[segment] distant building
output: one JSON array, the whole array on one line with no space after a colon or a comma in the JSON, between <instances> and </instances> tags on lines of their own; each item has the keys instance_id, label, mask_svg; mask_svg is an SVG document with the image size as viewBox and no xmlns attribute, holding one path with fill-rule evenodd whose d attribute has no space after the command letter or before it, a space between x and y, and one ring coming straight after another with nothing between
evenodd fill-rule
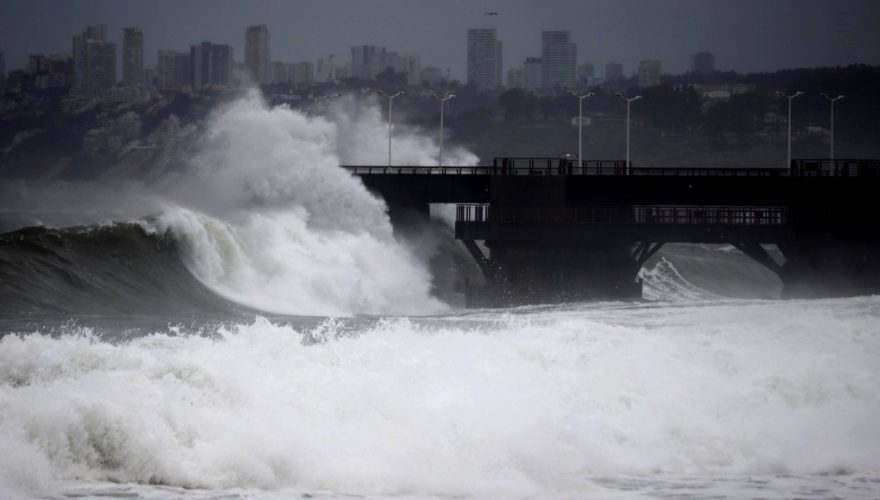
<instances>
[{"instance_id":1,"label":"distant building","mask_svg":"<svg viewBox=\"0 0 880 500\"><path fill-rule=\"evenodd\" d=\"M372 45L359 45L351 47L351 64L350 77L368 80L373 79L385 69L386 53L386 48Z\"/></svg>"},{"instance_id":2,"label":"distant building","mask_svg":"<svg viewBox=\"0 0 880 500\"><path fill-rule=\"evenodd\" d=\"M757 88L756 84L740 83L733 84L695 84L691 86L704 102L721 101L728 101L732 96L755 92Z\"/></svg>"},{"instance_id":3,"label":"distant building","mask_svg":"<svg viewBox=\"0 0 880 500\"><path fill-rule=\"evenodd\" d=\"M469 29L467 36L467 82L482 90L499 88L502 83L503 53L502 42L496 39L496 29Z\"/></svg>"},{"instance_id":4,"label":"distant building","mask_svg":"<svg viewBox=\"0 0 880 500\"><path fill-rule=\"evenodd\" d=\"M71 83L73 72L73 65L72 58L66 54L52 54L48 55L38 54L31 54L28 59L28 63L27 72L34 76L34 87L41 89L48 89L63 88Z\"/></svg>"},{"instance_id":5,"label":"distant building","mask_svg":"<svg viewBox=\"0 0 880 500\"><path fill-rule=\"evenodd\" d=\"M534 92L541 88L542 88L542 59L534 57L527 57L523 65L522 89L529 91Z\"/></svg>"},{"instance_id":6,"label":"distant building","mask_svg":"<svg viewBox=\"0 0 880 500\"><path fill-rule=\"evenodd\" d=\"M143 41L143 35L140 28L125 28L123 38L123 83L129 86L140 85L144 85Z\"/></svg>"},{"instance_id":7,"label":"distant building","mask_svg":"<svg viewBox=\"0 0 880 500\"><path fill-rule=\"evenodd\" d=\"M112 87L117 82L116 69L116 44L106 41L106 29L104 25L88 26L84 32L73 37L74 85L74 92L81 95L92 97L100 97L104 91Z\"/></svg>"},{"instance_id":8,"label":"distant building","mask_svg":"<svg viewBox=\"0 0 880 500\"><path fill-rule=\"evenodd\" d=\"M255 82L261 84L268 83L271 77L270 72L270 40L268 28L264 23L259 25L247 27L245 39L245 63L250 70L252 76Z\"/></svg>"},{"instance_id":9,"label":"distant building","mask_svg":"<svg viewBox=\"0 0 880 500\"><path fill-rule=\"evenodd\" d=\"M421 84L421 65L419 56L415 54L407 54L403 56L405 67L404 69L407 74L407 84L413 86Z\"/></svg>"},{"instance_id":10,"label":"distant building","mask_svg":"<svg viewBox=\"0 0 880 500\"><path fill-rule=\"evenodd\" d=\"M708 74L715 71L715 58L713 54L709 52L701 52L692 55L691 62L691 71L700 74Z\"/></svg>"},{"instance_id":11,"label":"distant building","mask_svg":"<svg viewBox=\"0 0 880 500\"><path fill-rule=\"evenodd\" d=\"M44 54L32 54L28 56L27 73L34 74L42 73L46 71L46 67L48 63Z\"/></svg>"},{"instance_id":12,"label":"distant building","mask_svg":"<svg viewBox=\"0 0 880 500\"><path fill-rule=\"evenodd\" d=\"M654 60L645 60L640 62L638 70L638 84L641 88L659 86L661 81L661 62Z\"/></svg>"},{"instance_id":13,"label":"distant building","mask_svg":"<svg viewBox=\"0 0 880 500\"><path fill-rule=\"evenodd\" d=\"M158 61L156 71L157 86L161 89L166 90L178 90L191 87L192 83L192 67L190 54L180 52L172 50L158 50Z\"/></svg>"},{"instance_id":14,"label":"distant building","mask_svg":"<svg viewBox=\"0 0 880 500\"><path fill-rule=\"evenodd\" d=\"M232 50L231 46L224 44L214 44L203 41L200 45L192 46L190 53L192 89L197 90L207 87L228 86L232 85L233 61ZM249 69L254 69L249 65Z\"/></svg>"},{"instance_id":15,"label":"distant building","mask_svg":"<svg viewBox=\"0 0 880 500\"><path fill-rule=\"evenodd\" d=\"M446 79L441 68L432 66L428 66L421 69L420 74L420 83L426 83L431 86L438 85L445 82Z\"/></svg>"},{"instance_id":16,"label":"distant building","mask_svg":"<svg viewBox=\"0 0 880 500\"><path fill-rule=\"evenodd\" d=\"M331 55L326 58L318 58L315 70L315 81L324 83L333 81L336 79L335 64L335 55Z\"/></svg>"},{"instance_id":17,"label":"distant building","mask_svg":"<svg viewBox=\"0 0 880 500\"><path fill-rule=\"evenodd\" d=\"M611 83L616 82L624 79L623 70L623 66L619 63L614 61L606 63L605 68L605 83Z\"/></svg>"},{"instance_id":18,"label":"distant building","mask_svg":"<svg viewBox=\"0 0 880 500\"><path fill-rule=\"evenodd\" d=\"M554 88L573 89L576 84L576 72L577 46L570 39L570 31L542 31L542 88Z\"/></svg>"},{"instance_id":19,"label":"distant building","mask_svg":"<svg viewBox=\"0 0 880 500\"><path fill-rule=\"evenodd\" d=\"M595 77L595 69L592 63L584 63L578 66L578 75L577 79L579 84L586 85L591 83Z\"/></svg>"},{"instance_id":20,"label":"distant building","mask_svg":"<svg viewBox=\"0 0 880 500\"><path fill-rule=\"evenodd\" d=\"M6 74L5 61L5 57L3 53L0 53L0 86L5 86Z\"/></svg>"},{"instance_id":21,"label":"distant building","mask_svg":"<svg viewBox=\"0 0 880 500\"><path fill-rule=\"evenodd\" d=\"M289 83L289 74L288 65L283 62L275 61L270 64L270 83Z\"/></svg>"},{"instance_id":22,"label":"distant building","mask_svg":"<svg viewBox=\"0 0 880 500\"><path fill-rule=\"evenodd\" d=\"M522 88L522 79L523 73L522 68L513 68L508 70L507 75L507 79L506 86L511 89L516 88Z\"/></svg>"},{"instance_id":23,"label":"distant building","mask_svg":"<svg viewBox=\"0 0 880 500\"><path fill-rule=\"evenodd\" d=\"M314 64L310 62L300 62L289 65L289 77L294 85L306 85L312 83L314 79Z\"/></svg>"}]
</instances>

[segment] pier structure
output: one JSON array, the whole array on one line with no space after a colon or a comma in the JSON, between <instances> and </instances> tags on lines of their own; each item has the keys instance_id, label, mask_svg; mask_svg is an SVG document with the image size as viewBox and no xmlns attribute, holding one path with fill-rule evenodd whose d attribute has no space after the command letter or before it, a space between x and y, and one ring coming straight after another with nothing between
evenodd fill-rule
<instances>
[{"instance_id":1,"label":"pier structure","mask_svg":"<svg viewBox=\"0 0 880 500\"><path fill-rule=\"evenodd\" d=\"M784 297L829 297L880 293L880 235L877 202L880 185L880 160L793 160L789 168L636 168L623 161L580 161L563 158L496 158L492 165L468 167L346 166L388 204L392 223L401 227L427 217L429 203L457 203L455 233L481 268L487 284L468 288L468 303L474 307L641 297L638 269L666 243L728 243L780 276ZM768 245L776 245L784 259L767 252Z\"/></svg>"}]
</instances>

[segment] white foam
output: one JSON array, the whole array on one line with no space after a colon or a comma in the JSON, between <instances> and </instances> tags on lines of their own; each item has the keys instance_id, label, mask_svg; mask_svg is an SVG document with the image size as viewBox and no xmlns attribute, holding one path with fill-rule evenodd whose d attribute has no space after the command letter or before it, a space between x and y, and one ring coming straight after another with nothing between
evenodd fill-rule
<instances>
[{"instance_id":1,"label":"white foam","mask_svg":"<svg viewBox=\"0 0 880 500\"><path fill-rule=\"evenodd\" d=\"M359 327L351 321L330 321L307 333L260 319L218 339L155 335L115 346L72 334L55 339L36 335L0 339L0 470L0 484L7 490L49 494L62 480L131 482L207 488L272 488L360 493L496 496L538 496L578 492L592 476L676 474L716 476L787 473L880 473L880 433L875 422L880 410L880 337L876 336L880 298L833 301L771 302L554 310L518 315L503 314L422 321L396 319Z\"/></svg>"},{"instance_id":2,"label":"white foam","mask_svg":"<svg viewBox=\"0 0 880 500\"><path fill-rule=\"evenodd\" d=\"M446 308L430 295L431 277L426 268L405 245L394 240L384 203L369 193L357 179L339 167L338 148L355 155L363 150L368 164L372 145L381 139L384 130L376 106L360 105L346 98L334 115L341 125L282 107L269 108L255 90L216 113L210 121L199 155L184 175L167 180L167 196L179 206L170 207L148 228L172 234L183 243L186 263L198 279L223 297L266 311L291 314L434 313ZM402 161L423 162L432 142L415 134L402 134L398 141Z\"/></svg>"}]
</instances>

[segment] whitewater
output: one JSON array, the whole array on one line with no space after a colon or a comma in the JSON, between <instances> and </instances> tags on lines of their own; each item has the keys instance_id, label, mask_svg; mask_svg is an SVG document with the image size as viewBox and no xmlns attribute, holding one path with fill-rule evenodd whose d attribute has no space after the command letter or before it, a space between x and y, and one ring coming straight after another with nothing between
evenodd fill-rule
<instances>
[{"instance_id":1,"label":"whitewater","mask_svg":"<svg viewBox=\"0 0 880 500\"><path fill-rule=\"evenodd\" d=\"M386 153L382 115L375 103L340 98L324 117L311 117L284 107L271 108L253 91L220 109L210 118L197 155L148 183L69 185L6 189L4 212L22 220L0 236L0 498L558 498L877 498L880 494L880 297L780 301L776 277L728 246L667 245L641 272L645 301L535 306L496 310L463 310L440 298L433 259L456 248L444 223L414 239L394 235L383 204L338 165L342 163L382 163ZM401 126L395 130L395 156L416 165L432 165L438 149L426 132ZM461 148L443 153L460 164L476 163L474 156Z\"/></svg>"}]
</instances>

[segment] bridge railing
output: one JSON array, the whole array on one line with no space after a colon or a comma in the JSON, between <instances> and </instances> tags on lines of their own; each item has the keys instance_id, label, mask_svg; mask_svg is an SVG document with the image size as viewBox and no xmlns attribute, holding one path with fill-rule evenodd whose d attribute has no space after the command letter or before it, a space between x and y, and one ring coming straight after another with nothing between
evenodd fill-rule
<instances>
[{"instance_id":1,"label":"bridge railing","mask_svg":"<svg viewBox=\"0 0 880 500\"><path fill-rule=\"evenodd\" d=\"M795 159L791 161L790 176L801 177L880 177L880 160L844 159Z\"/></svg>"},{"instance_id":2,"label":"bridge railing","mask_svg":"<svg viewBox=\"0 0 880 500\"><path fill-rule=\"evenodd\" d=\"M357 175L370 174L395 175L494 175L494 168L485 166L444 166L440 167L436 166L377 166L360 165L356 166L344 166L342 167Z\"/></svg>"},{"instance_id":3,"label":"bridge railing","mask_svg":"<svg viewBox=\"0 0 880 500\"><path fill-rule=\"evenodd\" d=\"M643 205L628 207L521 207L469 204L457 206L456 220L460 222L488 222L506 224L615 224L664 225L711 225L734 226L784 226L787 221L787 209L783 207L753 206L725 206L713 207L691 206L647 206Z\"/></svg>"},{"instance_id":4,"label":"bridge railing","mask_svg":"<svg viewBox=\"0 0 880 500\"><path fill-rule=\"evenodd\" d=\"M800 177L880 177L880 160L824 159L793 159L789 169L779 168L686 168L664 167L627 167L626 162L618 160L581 160L553 157L496 157L491 166L345 166L352 174L363 175L377 174L386 175L461 175L550 176L661 176L684 177L779 177L783 176Z\"/></svg>"}]
</instances>

